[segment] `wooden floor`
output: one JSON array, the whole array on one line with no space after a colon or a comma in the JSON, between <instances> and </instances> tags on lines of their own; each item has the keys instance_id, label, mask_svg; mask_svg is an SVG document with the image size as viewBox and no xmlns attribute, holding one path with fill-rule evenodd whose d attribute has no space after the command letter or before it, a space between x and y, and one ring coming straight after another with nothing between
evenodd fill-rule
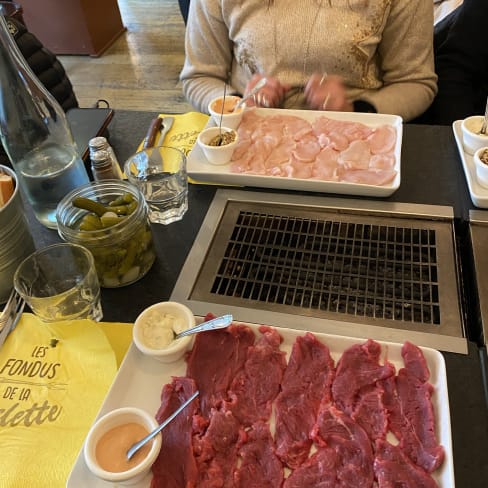
<instances>
[{"instance_id":1,"label":"wooden floor","mask_svg":"<svg viewBox=\"0 0 488 488\"><path fill-rule=\"evenodd\" d=\"M156 111L165 112L185 112L193 109L183 97L178 79L184 60L184 35L185 27L178 6L177 0L117 0L126 32L117 39L115 43L98 58L87 56L58 56L66 71L73 85L75 93L81 107L90 107L99 99L106 99L112 108Z\"/></svg>"}]
</instances>

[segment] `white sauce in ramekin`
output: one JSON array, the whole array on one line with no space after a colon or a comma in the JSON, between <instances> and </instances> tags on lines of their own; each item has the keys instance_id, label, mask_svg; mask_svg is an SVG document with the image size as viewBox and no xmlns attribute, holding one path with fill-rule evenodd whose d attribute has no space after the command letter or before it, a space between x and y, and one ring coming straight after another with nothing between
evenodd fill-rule
<instances>
[{"instance_id":1,"label":"white sauce in ramekin","mask_svg":"<svg viewBox=\"0 0 488 488\"><path fill-rule=\"evenodd\" d=\"M176 329L177 322L175 317L169 314L162 314L155 311L148 315L140 326L140 332L141 340L146 347L156 349L162 349L169 346L173 342Z\"/></svg>"}]
</instances>

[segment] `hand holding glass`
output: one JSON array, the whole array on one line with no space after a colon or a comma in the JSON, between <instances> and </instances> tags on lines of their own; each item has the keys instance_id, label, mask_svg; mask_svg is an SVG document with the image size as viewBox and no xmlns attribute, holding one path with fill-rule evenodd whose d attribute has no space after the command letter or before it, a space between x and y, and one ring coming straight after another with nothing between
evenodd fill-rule
<instances>
[{"instance_id":1,"label":"hand holding glass","mask_svg":"<svg viewBox=\"0 0 488 488\"><path fill-rule=\"evenodd\" d=\"M141 191L149 208L149 218L152 223L168 224L182 219L188 207L188 189L186 163L186 155L178 149L166 146L158 146L145 149L131 156L126 162L124 168L129 181Z\"/></svg>"},{"instance_id":2,"label":"hand holding glass","mask_svg":"<svg viewBox=\"0 0 488 488\"><path fill-rule=\"evenodd\" d=\"M92 254L85 248L76 244L64 243L52 245L37 251L26 258L18 267L14 276L14 286L17 291L25 300L35 315L47 322L87 318L97 321L101 320L103 316L100 300L100 287Z\"/></svg>"}]
</instances>

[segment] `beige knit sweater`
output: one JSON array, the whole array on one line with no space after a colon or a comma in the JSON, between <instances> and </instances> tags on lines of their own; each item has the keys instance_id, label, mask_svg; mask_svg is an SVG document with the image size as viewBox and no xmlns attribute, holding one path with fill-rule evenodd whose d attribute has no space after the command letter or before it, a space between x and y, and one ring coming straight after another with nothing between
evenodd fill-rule
<instances>
[{"instance_id":1,"label":"beige knit sweater","mask_svg":"<svg viewBox=\"0 0 488 488\"><path fill-rule=\"evenodd\" d=\"M303 87L313 72L337 74L344 78L350 100L364 100L374 105L379 113L398 114L407 121L421 114L431 103L437 90L433 59L433 13L432 0L192 0L185 39L186 59L180 77L185 95L198 111L206 112L209 100L223 94L224 80L228 80L231 91L243 92L250 77L256 73L272 76L292 86ZM302 92L299 88L291 91L284 103L284 108L305 109Z\"/></svg>"}]
</instances>

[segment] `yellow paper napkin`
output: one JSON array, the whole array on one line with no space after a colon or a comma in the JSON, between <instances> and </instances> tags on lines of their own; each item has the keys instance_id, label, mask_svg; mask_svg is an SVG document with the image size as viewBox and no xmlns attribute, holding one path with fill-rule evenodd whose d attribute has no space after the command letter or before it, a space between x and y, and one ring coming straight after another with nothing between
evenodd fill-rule
<instances>
[{"instance_id":1,"label":"yellow paper napkin","mask_svg":"<svg viewBox=\"0 0 488 488\"><path fill-rule=\"evenodd\" d=\"M184 114L159 114L160 117L174 117L174 121L172 127L165 137L164 144L181 149L188 157L188 155L195 144L199 133L206 125L209 119L208 115L198 112L189 112Z\"/></svg>"},{"instance_id":2,"label":"yellow paper napkin","mask_svg":"<svg viewBox=\"0 0 488 488\"><path fill-rule=\"evenodd\" d=\"M78 320L45 324L32 314L23 314L16 329L12 332L0 350L0 456L2 468L0 472L0 487L5 488L55 488L64 486L87 433L115 376L118 366L130 342L132 324L101 324L88 320Z\"/></svg>"},{"instance_id":3,"label":"yellow paper napkin","mask_svg":"<svg viewBox=\"0 0 488 488\"><path fill-rule=\"evenodd\" d=\"M180 149L188 156L188 155L195 144L199 133L203 130L208 122L210 116L199 112L189 112L184 114L159 114L160 118L169 117L173 117L174 121L171 129L169 130L164 139L163 144ZM188 182L195 184L212 184L196 181L189 177L188 178ZM138 150L141 150L144 140L139 145Z\"/></svg>"}]
</instances>

